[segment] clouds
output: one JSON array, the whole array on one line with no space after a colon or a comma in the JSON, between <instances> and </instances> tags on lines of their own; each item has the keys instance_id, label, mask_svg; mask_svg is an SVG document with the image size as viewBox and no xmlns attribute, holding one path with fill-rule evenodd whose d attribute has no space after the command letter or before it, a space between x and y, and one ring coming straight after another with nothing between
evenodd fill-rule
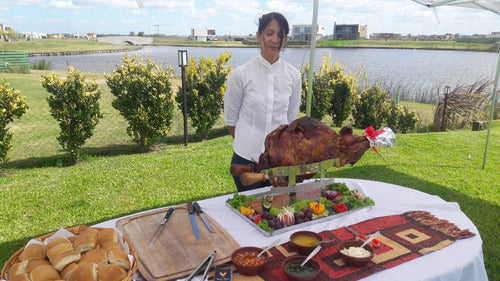
<instances>
[{"instance_id":1,"label":"clouds","mask_svg":"<svg viewBox=\"0 0 500 281\"><path fill-rule=\"evenodd\" d=\"M86 32L127 34L131 31L137 32L143 31L147 34L157 33L156 25L162 25L160 32L169 35L189 35L192 27L208 27L216 29L218 35L230 34L235 35L255 34L256 23L261 15L270 11L277 11L283 13L289 21L290 25L299 24L311 24L312 18L313 0L142 0L144 8L139 8L136 0L2 0L1 11L1 21L12 26L19 32L34 31L52 33ZM436 19L432 10L409 0L358 0L354 1L336 0L319 0L318 24L324 25L326 35L333 34L333 24L366 24L372 33L387 32L406 34L435 34L454 33L467 34L478 33L485 34L495 31L500 31L499 21L500 17L490 12L464 8L450 7L441 7L437 8L440 24ZM77 26L83 22L86 26Z\"/></svg>"}]
</instances>

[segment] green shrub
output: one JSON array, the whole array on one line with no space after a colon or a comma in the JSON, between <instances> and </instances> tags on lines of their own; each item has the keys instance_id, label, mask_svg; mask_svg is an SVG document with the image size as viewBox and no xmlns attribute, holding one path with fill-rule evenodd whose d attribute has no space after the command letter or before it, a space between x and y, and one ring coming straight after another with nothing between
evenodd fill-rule
<instances>
[{"instance_id":1,"label":"green shrub","mask_svg":"<svg viewBox=\"0 0 500 281\"><path fill-rule=\"evenodd\" d=\"M352 113L354 121L354 127L362 129L366 128L372 125L376 129L380 128L386 121L390 113L389 112L391 106L390 97L385 91L383 91L379 85L375 85L362 91L359 99L355 104Z\"/></svg>"},{"instance_id":2,"label":"green shrub","mask_svg":"<svg viewBox=\"0 0 500 281\"><path fill-rule=\"evenodd\" d=\"M187 115L191 121L191 125L195 128L197 137L203 140L207 138L210 130L221 115L227 78L232 69L231 66L225 66L231 57L231 53L225 52L214 62L212 58L207 58L201 57L197 66L196 60L191 58L189 64L186 68L186 79L185 84L186 90L187 110ZM184 111L184 100L182 87L180 87L176 98L180 111Z\"/></svg>"},{"instance_id":3,"label":"green shrub","mask_svg":"<svg viewBox=\"0 0 500 281\"><path fill-rule=\"evenodd\" d=\"M13 121L14 117L19 118L25 113L28 108L26 101L24 97L20 95L20 91L9 87L9 83L3 79L0 82L0 162L4 162L7 161L7 153L11 147L12 133L8 132L7 124Z\"/></svg>"},{"instance_id":4,"label":"green shrub","mask_svg":"<svg viewBox=\"0 0 500 281\"><path fill-rule=\"evenodd\" d=\"M417 115L415 111L410 111L407 106L402 107L393 100L389 109L389 114L387 118L386 125L391 128L394 132L405 133L409 132L415 129L416 125L419 121L419 117Z\"/></svg>"},{"instance_id":5,"label":"green shrub","mask_svg":"<svg viewBox=\"0 0 500 281\"><path fill-rule=\"evenodd\" d=\"M349 74L344 74L345 66L340 66L338 63L332 64L331 54L328 58L324 57L318 73L314 72L311 106L311 117L320 120L327 114L331 116L335 125L340 128L343 121L349 117L357 92L358 82L358 78ZM310 67L307 65L302 73L302 96L300 110L305 113L306 109L307 93L308 81L305 77Z\"/></svg>"},{"instance_id":6,"label":"green shrub","mask_svg":"<svg viewBox=\"0 0 500 281\"><path fill-rule=\"evenodd\" d=\"M57 139L65 151L70 152L70 164L74 164L78 162L80 153L80 149L91 136L102 115L98 103L102 90L98 86L97 82L85 82L85 76L71 66L67 73L67 79L61 79L55 74L43 76L42 85L51 95L47 99L50 109L51 115L58 121L61 131Z\"/></svg>"},{"instance_id":7,"label":"green shrub","mask_svg":"<svg viewBox=\"0 0 500 281\"><path fill-rule=\"evenodd\" d=\"M148 58L145 65L140 57L136 61L137 55L130 59L127 54L123 59L123 64L113 71L113 74L106 74L107 84L111 90L116 99L112 101L112 106L119 111L122 116L128 121L127 134L132 137L135 142L139 144L142 150L147 151L170 131L173 116L174 104L172 85L173 76L171 67L161 68L155 63Z\"/></svg>"},{"instance_id":8,"label":"green shrub","mask_svg":"<svg viewBox=\"0 0 500 281\"><path fill-rule=\"evenodd\" d=\"M52 64L51 62L44 59L42 59L42 60L34 62L31 66L32 69L41 70L51 70L52 68Z\"/></svg>"},{"instance_id":9,"label":"green shrub","mask_svg":"<svg viewBox=\"0 0 500 281\"><path fill-rule=\"evenodd\" d=\"M330 86L330 80L327 74L323 74L323 66L320 66L319 73L313 72L313 81L311 98L310 111L310 116L318 120L322 120L327 114L327 110L329 106L330 96L332 96L334 91ZM301 112L306 113L307 109L307 98L308 80L306 75L309 71L309 65L305 65L301 73L302 79L302 92L300 110Z\"/></svg>"}]
</instances>

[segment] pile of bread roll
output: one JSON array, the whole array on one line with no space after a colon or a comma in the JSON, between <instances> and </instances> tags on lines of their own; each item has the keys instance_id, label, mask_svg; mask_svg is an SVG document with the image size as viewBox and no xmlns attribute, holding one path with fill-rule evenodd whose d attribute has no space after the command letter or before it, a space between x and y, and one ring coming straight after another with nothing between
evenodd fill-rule
<instances>
[{"instance_id":1,"label":"pile of bread roll","mask_svg":"<svg viewBox=\"0 0 500 281\"><path fill-rule=\"evenodd\" d=\"M128 256L118 241L119 235L115 229L109 228L95 229L97 228L85 228L75 236L71 237L60 236L51 240L44 244L30 244L24 248L18 256L16 262L7 270L7 281L54 281L58 280L77 281L121 281L126 279L128 270L130 270L131 266Z\"/></svg>"}]
</instances>

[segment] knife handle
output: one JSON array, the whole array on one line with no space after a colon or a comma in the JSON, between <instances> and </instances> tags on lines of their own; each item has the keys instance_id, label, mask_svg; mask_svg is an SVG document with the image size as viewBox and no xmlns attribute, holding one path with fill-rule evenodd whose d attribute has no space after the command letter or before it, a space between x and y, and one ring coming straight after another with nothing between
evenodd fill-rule
<instances>
[{"instance_id":1,"label":"knife handle","mask_svg":"<svg viewBox=\"0 0 500 281\"><path fill-rule=\"evenodd\" d=\"M186 204L188 212L190 213L188 214L193 214L194 210L193 207L193 203L190 201L189 200Z\"/></svg>"},{"instance_id":2,"label":"knife handle","mask_svg":"<svg viewBox=\"0 0 500 281\"><path fill-rule=\"evenodd\" d=\"M169 208L165 215L163 219L162 224L165 224L169 218L172 213L173 213L174 209L172 208L173 207Z\"/></svg>"},{"instance_id":3,"label":"knife handle","mask_svg":"<svg viewBox=\"0 0 500 281\"><path fill-rule=\"evenodd\" d=\"M203 213L203 211L201 209L200 204L199 206L198 202L194 202L192 205L192 206L194 210L194 212L195 212L199 214Z\"/></svg>"},{"instance_id":4,"label":"knife handle","mask_svg":"<svg viewBox=\"0 0 500 281\"><path fill-rule=\"evenodd\" d=\"M242 184L247 186L261 181L265 181L267 178L265 174L263 173L244 173L240 175L240 180Z\"/></svg>"}]
</instances>

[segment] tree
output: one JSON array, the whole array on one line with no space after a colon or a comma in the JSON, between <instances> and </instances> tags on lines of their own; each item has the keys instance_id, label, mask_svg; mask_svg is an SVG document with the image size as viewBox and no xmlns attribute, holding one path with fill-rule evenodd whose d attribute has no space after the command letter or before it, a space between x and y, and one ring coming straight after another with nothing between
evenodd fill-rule
<instances>
[{"instance_id":1,"label":"tree","mask_svg":"<svg viewBox=\"0 0 500 281\"><path fill-rule=\"evenodd\" d=\"M232 70L231 66L225 66L231 57L231 53L225 52L214 62L212 58L207 58L201 57L198 65L196 65L196 60L192 57L186 69L186 84L187 114L191 121L191 125L196 128L196 136L203 140L207 138L210 130L220 116L222 111L224 95L227 77ZM179 89L176 99L180 110L183 111L183 95L182 86Z\"/></svg>"},{"instance_id":2,"label":"tree","mask_svg":"<svg viewBox=\"0 0 500 281\"><path fill-rule=\"evenodd\" d=\"M53 74L42 76L42 86L51 94L47 99L50 109L51 115L58 121L61 131L57 139L65 151L70 152L70 164L74 164L78 162L80 153L80 149L93 134L95 128L102 116L98 102L102 91L95 80L92 82L85 82L86 77L81 73L70 66L66 79L60 79L57 74Z\"/></svg>"},{"instance_id":3,"label":"tree","mask_svg":"<svg viewBox=\"0 0 500 281\"><path fill-rule=\"evenodd\" d=\"M174 100L172 86L172 82L173 76L171 67L161 68L155 63L148 58L145 65L140 57L136 61L137 55L130 59L127 54L123 59L123 64L113 71L113 74L106 74L107 84L116 98L111 104L128 122L127 132L140 146L142 150L147 151L170 131L173 116L174 106Z\"/></svg>"}]
</instances>

